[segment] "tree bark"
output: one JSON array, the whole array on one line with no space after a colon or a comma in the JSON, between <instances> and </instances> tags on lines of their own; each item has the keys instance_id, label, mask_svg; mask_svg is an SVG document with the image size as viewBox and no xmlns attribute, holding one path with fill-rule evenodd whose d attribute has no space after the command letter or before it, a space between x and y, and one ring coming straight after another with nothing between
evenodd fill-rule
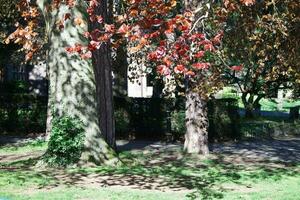
<instances>
[{"instance_id":1,"label":"tree bark","mask_svg":"<svg viewBox=\"0 0 300 200\"><path fill-rule=\"evenodd\" d=\"M209 124L207 112L207 100L200 96L200 94L192 91L191 89L187 89L186 94L186 132L185 137L184 150L189 153L195 153L204 155L204 156L209 154L208 141L208 132ZM203 7L208 1L192 0L184 0L184 8L191 11L195 12L197 11L196 15L194 20L203 13L198 12L199 8ZM201 26L197 25L194 31L201 31ZM188 88L192 86L187 85Z\"/></svg>"},{"instance_id":2,"label":"tree bark","mask_svg":"<svg viewBox=\"0 0 300 200\"><path fill-rule=\"evenodd\" d=\"M100 114L99 119L101 131L104 137L106 142L110 145L110 147L114 149L116 148L115 133L115 128L113 102L112 75L112 65L110 45L108 44L102 44L101 47L93 52L93 63L95 74L97 93L97 98L99 109ZM112 12L111 7L113 5L109 5L113 2L107 2L107 0L102 0L99 6L96 10L96 15L101 15L106 23L111 23ZM97 28L102 28L96 23L90 23L90 30Z\"/></svg>"},{"instance_id":3,"label":"tree bark","mask_svg":"<svg viewBox=\"0 0 300 200\"><path fill-rule=\"evenodd\" d=\"M91 62L80 58L79 54L70 54L66 52L65 47L73 46L77 43L82 44L87 44L86 39L81 35L88 30L87 23L81 26L75 26L71 20L66 21L64 29L59 30L56 24L57 21L61 20L66 13L71 13L72 16L81 17L87 22L87 19L84 19L86 7L86 2L82 0L76 2L76 6L70 10L65 4L60 5L58 9L47 11L47 0L37 0L38 7L43 11L47 27L47 33L49 41L49 54L47 59L47 63L49 71L49 79L50 83L49 90L49 101L51 105L51 109L53 109L60 115L67 115L78 118L83 122L85 131L84 151L81 156L81 162L84 163L94 162L96 164L115 164L119 161L117 160L114 152L105 141L100 129L99 122L99 118L100 113L98 107L98 102L96 96L96 84L94 70Z\"/></svg>"},{"instance_id":4,"label":"tree bark","mask_svg":"<svg viewBox=\"0 0 300 200\"><path fill-rule=\"evenodd\" d=\"M249 119L251 119L255 117L260 115L260 105L259 103L263 96L259 95L258 96L254 101L254 94L250 94L249 98L247 100L247 94L249 93L243 93L241 98L244 105L245 111L245 117Z\"/></svg>"},{"instance_id":5,"label":"tree bark","mask_svg":"<svg viewBox=\"0 0 300 200\"><path fill-rule=\"evenodd\" d=\"M186 95L186 132L185 137L184 150L188 152L189 153L195 153L204 155L208 155L209 153L208 142L208 127L209 125L207 113L207 102L201 98L199 94L191 91L188 91Z\"/></svg>"}]
</instances>

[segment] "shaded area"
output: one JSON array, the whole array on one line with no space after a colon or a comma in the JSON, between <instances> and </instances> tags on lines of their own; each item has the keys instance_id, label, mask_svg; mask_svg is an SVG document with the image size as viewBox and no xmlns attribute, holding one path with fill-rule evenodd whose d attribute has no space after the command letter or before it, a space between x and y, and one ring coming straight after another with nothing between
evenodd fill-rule
<instances>
[{"instance_id":1,"label":"shaded area","mask_svg":"<svg viewBox=\"0 0 300 200\"><path fill-rule=\"evenodd\" d=\"M225 192L236 190L253 191L252 184L258 181L268 180L275 181L283 179L288 176L296 176L300 174L299 162L300 138L288 139L290 140L256 141L222 145L220 144L211 146L212 153L208 159L201 158L195 155L187 155L181 151L181 144L165 144L160 142L140 141L118 141L119 150L122 150L119 155L125 165L116 168L110 167L82 168L56 169L50 168L42 169L38 167L32 167L37 163L38 157L25 160L21 158L15 157L15 161L10 163L2 163L0 169L2 178L9 182L14 182L24 184L33 184L35 189L48 189L55 188L61 185L84 187L128 187L138 189L181 192L189 193L188 197L192 199L200 196L204 199L217 198L222 198ZM236 188L225 187L223 186L230 183L235 184Z\"/></svg>"}]
</instances>

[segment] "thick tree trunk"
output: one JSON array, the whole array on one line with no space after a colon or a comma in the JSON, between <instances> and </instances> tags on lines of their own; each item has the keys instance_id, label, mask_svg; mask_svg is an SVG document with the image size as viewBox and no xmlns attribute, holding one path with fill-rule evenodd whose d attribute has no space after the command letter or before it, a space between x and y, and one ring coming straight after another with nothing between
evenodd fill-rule
<instances>
[{"instance_id":1,"label":"thick tree trunk","mask_svg":"<svg viewBox=\"0 0 300 200\"><path fill-rule=\"evenodd\" d=\"M66 52L65 48L69 46L73 46L77 43L82 44L88 42L82 35L87 29L87 24L80 26L75 26L71 20L66 20L64 29L59 30L56 24L57 21L61 20L66 13L70 13L76 17L84 17L86 5L85 1L76 1L77 3L75 7L71 9L62 4L58 9L54 10L50 13L44 13L46 24L47 22L47 31L49 42L49 54L47 62L49 71L49 78L50 82L49 91L49 100L53 109L60 115L67 115L78 118L83 122L85 131L84 151L81 156L82 163L93 162L97 164L114 164L118 161L115 156L115 153L105 141L99 127L99 111L96 98L96 90L94 70L91 62L81 59L78 54L70 54ZM38 5L42 11L46 12L47 0L37 0Z\"/></svg>"},{"instance_id":2,"label":"thick tree trunk","mask_svg":"<svg viewBox=\"0 0 300 200\"><path fill-rule=\"evenodd\" d=\"M201 98L199 94L189 91L188 91L186 95L186 132L185 137L184 150L188 152L189 153L196 153L200 154L205 155L209 154L208 141L208 125L209 125L207 113L207 102Z\"/></svg>"},{"instance_id":3,"label":"thick tree trunk","mask_svg":"<svg viewBox=\"0 0 300 200\"><path fill-rule=\"evenodd\" d=\"M112 148L116 149L115 132L115 124L113 114L114 116L113 101L112 76L112 67L111 52L109 44L101 44L101 48L93 52L93 64L95 73L97 93L97 99L99 107L100 116L99 117L101 131L106 141ZM102 0L98 8L96 9L97 15L101 15L106 23L108 23L111 21L111 17L112 11L109 4L106 0ZM90 29L100 28L98 23L90 23Z\"/></svg>"},{"instance_id":4,"label":"thick tree trunk","mask_svg":"<svg viewBox=\"0 0 300 200\"><path fill-rule=\"evenodd\" d=\"M242 96L242 101L244 105L245 111L245 117L251 119L257 116L260 116L260 106L259 101L264 97L259 95L254 101L254 96L252 93L247 100L247 94L249 93L243 93Z\"/></svg>"},{"instance_id":5,"label":"thick tree trunk","mask_svg":"<svg viewBox=\"0 0 300 200\"><path fill-rule=\"evenodd\" d=\"M186 94L186 130L184 148L188 153L195 153L205 155L209 155L208 140L208 128L209 124L207 112L207 100L205 100L197 93L191 91L191 90L187 89ZM184 0L184 5L185 9L195 12L196 15L194 20L197 20L198 17L204 13L199 12L199 8L202 8L207 2L206 0L202 1L198 0ZM197 24L194 31L200 31L201 27Z\"/></svg>"}]
</instances>

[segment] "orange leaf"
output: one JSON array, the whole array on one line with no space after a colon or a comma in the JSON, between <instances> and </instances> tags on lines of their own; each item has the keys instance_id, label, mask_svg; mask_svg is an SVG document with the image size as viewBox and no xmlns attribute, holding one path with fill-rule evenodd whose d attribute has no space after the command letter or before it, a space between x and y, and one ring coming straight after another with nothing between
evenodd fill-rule
<instances>
[{"instance_id":1,"label":"orange leaf","mask_svg":"<svg viewBox=\"0 0 300 200\"><path fill-rule=\"evenodd\" d=\"M82 18L80 17L78 17L74 19L74 24L78 26L80 26L84 25L84 22Z\"/></svg>"}]
</instances>

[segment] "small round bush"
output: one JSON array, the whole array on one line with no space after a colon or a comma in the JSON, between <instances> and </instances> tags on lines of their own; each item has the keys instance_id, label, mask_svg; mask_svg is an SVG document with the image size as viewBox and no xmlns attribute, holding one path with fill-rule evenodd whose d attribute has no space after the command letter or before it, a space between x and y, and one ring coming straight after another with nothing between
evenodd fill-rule
<instances>
[{"instance_id":1,"label":"small round bush","mask_svg":"<svg viewBox=\"0 0 300 200\"><path fill-rule=\"evenodd\" d=\"M79 160L83 149L84 131L83 124L80 120L67 116L57 117L52 120L52 127L50 139L48 144L48 148L46 152L44 157L47 164L51 165L60 166L64 166L77 163Z\"/></svg>"}]
</instances>

